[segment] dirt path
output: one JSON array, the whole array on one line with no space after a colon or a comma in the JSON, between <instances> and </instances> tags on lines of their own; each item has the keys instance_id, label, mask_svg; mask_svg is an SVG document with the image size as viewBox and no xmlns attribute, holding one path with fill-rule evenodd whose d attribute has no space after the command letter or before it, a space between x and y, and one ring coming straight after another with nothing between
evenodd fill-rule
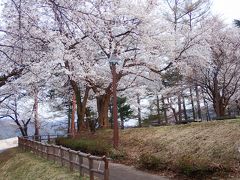
<instances>
[{"instance_id":1,"label":"dirt path","mask_svg":"<svg viewBox=\"0 0 240 180\"><path fill-rule=\"evenodd\" d=\"M110 180L168 180L169 178L164 177L150 174L148 173L137 170L133 167L128 166L120 164L110 163Z\"/></svg>"}]
</instances>

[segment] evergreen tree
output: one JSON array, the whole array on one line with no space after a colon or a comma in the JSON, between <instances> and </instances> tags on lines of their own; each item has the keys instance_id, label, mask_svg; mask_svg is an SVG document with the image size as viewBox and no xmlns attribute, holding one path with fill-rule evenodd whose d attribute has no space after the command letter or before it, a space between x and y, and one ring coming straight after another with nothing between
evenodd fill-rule
<instances>
[{"instance_id":1,"label":"evergreen tree","mask_svg":"<svg viewBox=\"0 0 240 180\"><path fill-rule=\"evenodd\" d=\"M121 129L124 129L124 122L126 119L131 117L133 113L133 112L130 107L130 105L126 103L127 99L126 97L118 97L117 101L118 111L121 122Z\"/></svg>"},{"instance_id":2,"label":"evergreen tree","mask_svg":"<svg viewBox=\"0 0 240 180\"><path fill-rule=\"evenodd\" d=\"M240 28L240 20L235 19L234 22L235 26Z\"/></svg>"}]
</instances>

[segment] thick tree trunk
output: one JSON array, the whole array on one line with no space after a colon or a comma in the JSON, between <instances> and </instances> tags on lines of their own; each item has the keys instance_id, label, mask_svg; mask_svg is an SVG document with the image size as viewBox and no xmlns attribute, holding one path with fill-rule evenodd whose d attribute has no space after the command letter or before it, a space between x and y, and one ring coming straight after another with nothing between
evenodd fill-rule
<instances>
[{"instance_id":1,"label":"thick tree trunk","mask_svg":"<svg viewBox=\"0 0 240 180\"><path fill-rule=\"evenodd\" d=\"M90 89L89 87L86 87L84 96L82 101L82 99L81 92L78 86L76 81L72 80L69 76L71 86L72 86L74 92L76 97L77 111L77 129L79 133L80 131L80 130L85 128L84 123L84 119L86 110L86 106L89 93ZM65 67L68 69L70 69L69 62L67 61L65 61Z\"/></svg>"},{"instance_id":2,"label":"thick tree trunk","mask_svg":"<svg viewBox=\"0 0 240 180\"><path fill-rule=\"evenodd\" d=\"M109 127L108 114L108 108L110 100L110 94L103 94L105 95L101 95L97 97L97 101L98 117L98 121L101 128L107 128Z\"/></svg>"},{"instance_id":3,"label":"thick tree trunk","mask_svg":"<svg viewBox=\"0 0 240 180\"><path fill-rule=\"evenodd\" d=\"M192 87L190 87L190 97L191 101L192 111L193 119L195 120L196 119L196 115L195 110L193 96Z\"/></svg>"},{"instance_id":4,"label":"thick tree trunk","mask_svg":"<svg viewBox=\"0 0 240 180\"><path fill-rule=\"evenodd\" d=\"M82 129L80 128L85 128L84 124L84 120L86 112L87 101L88 99L90 88L88 87L86 87L84 92L84 96L83 97L81 96L82 94L80 90L79 91L79 95L76 99L77 105L78 124L77 122L78 125L78 132Z\"/></svg>"},{"instance_id":5,"label":"thick tree trunk","mask_svg":"<svg viewBox=\"0 0 240 180\"><path fill-rule=\"evenodd\" d=\"M84 120L86 109L87 102L89 94L90 88L88 87L87 86L84 92L84 96L82 98L82 95L80 89L75 81L71 80L70 79L71 85L76 96L77 112L77 129L79 133L82 130L80 129L84 129L86 128L84 124Z\"/></svg>"},{"instance_id":6,"label":"thick tree trunk","mask_svg":"<svg viewBox=\"0 0 240 180\"><path fill-rule=\"evenodd\" d=\"M217 118L223 117L225 114L226 107L224 106L223 101L219 94L218 92L214 99L213 104L213 105Z\"/></svg>"},{"instance_id":7,"label":"thick tree trunk","mask_svg":"<svg viewBox=\"0 0 240 180\"><path fill-rule=\"evenodd\" d=\"M201 121L202 119L201 110L200 101L199 90L197 84L195 87L196 94L197 104L197 111L198 117Z\"/></svg>"},{"instance_id":8,"label":"thick tree trunk","mask_svg":"<svg viewBox=\"0 0 240 180\"><path fill-rule=\"evenodd\" d=\"M139 94L137 94L137 98L138 110L138 126L141 127L142 127L142 122L141 113L141 109L140 98Z\"/></svg>"}]
</instances>

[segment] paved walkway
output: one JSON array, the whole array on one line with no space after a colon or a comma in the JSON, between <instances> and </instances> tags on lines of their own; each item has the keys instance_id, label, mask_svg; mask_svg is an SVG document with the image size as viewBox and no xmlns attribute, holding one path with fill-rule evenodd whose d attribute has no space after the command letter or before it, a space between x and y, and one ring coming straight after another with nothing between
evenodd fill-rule
<instances>
[{"instance_id":1,"label":"paved walkway","mask_svg":"<svg viewBox=\"0 0 240 180\"><path fill-rule=\"evenodd\" d=\"M0 140L0 152L4 151L5 150L11 148L19 146L18 145L18 138L16 137L12 138L6 139L3 140Z\"/></svg>"},{"instance_id":2,"label":"paved walkway","mask_svg":"<svg viewBox=\"0 0 240 180\"><path fill-rule=\"evenodd\" d=\"M133 167L128 166L120 164L110 163L110 180L167 180L170 178L155 175L151 174L141 171L137 170Z\"/></svg>"}]
</instances>

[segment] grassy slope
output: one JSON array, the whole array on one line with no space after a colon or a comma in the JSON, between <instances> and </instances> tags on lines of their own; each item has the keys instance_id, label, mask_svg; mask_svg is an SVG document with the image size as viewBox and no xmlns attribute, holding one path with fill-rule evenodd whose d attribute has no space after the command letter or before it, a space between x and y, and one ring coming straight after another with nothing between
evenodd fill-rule
<instances>
[{"instance_id":1,"label":"grassy slope","mask_svg":"<svg viewBox=\"0 0 240 180\"><path fill-rule=\"evenodd\" d=\"M132 129L126 130L121 133L121 142L130 159L136 160L143 154L152 154L165 164L172 170L194 171L194 169L205 170L236 171L235 170L239 171L240 154L239 150L240 146L240 120L226 120L224 121L217 121L197 123L193 123L186 125L169 126L152 128Z\"/></svg>"},{"instance_id":2,"label":"grassy slope","mask_svg":"<svg viewBox=\"0 0 240 180\"><path fill-rule=\"evenodd\" d=\"M6 151L0 154L0 180L29 180L38 179L45 180L49 179L54 180L63 180L67 179L70 180L79 179L79 177L78 173L71 173L66 169L58 165L38 157L37 157L30 153L22 153L16 148L14 148Z\"/></svg>"},{"instance_id":3,"label":"grassy slope","mask_svg":"<svg viewBox=\"0 0 240 180\"><path fill-rule=\"evenodd\" d=\"M224 121L217 121L193 123L185 125L177 125L157 127L128 129L120 132L120 138L121 148L127 155L127 159L125 163L137 164L137 160L144 154L150 154L157 158L157 161L164 164L164 168L179 172L180 171L187 171L183 173L199 173L199 171L207 172L208 171L236 171L240 172L240 152L237 150L240 149L240 120L226 120ZM101 140L106 139L104 140L111 144L112 136L112 130L102 130L104 131L99 131L94 135L83 135L88 138L96 138Z\"/></svg>"}]
</instances>

